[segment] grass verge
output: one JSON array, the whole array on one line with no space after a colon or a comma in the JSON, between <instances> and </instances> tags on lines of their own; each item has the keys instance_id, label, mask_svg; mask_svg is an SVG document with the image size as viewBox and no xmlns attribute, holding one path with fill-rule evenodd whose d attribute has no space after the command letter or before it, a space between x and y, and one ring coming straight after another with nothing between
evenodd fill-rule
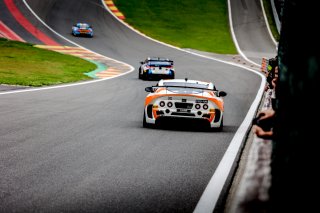
<instances>
[{"instance_id":1,"label":"grass verge","mask_svg":"<svg viewBox=\"0 0 320 213\"><path fill-rule=\"evenodd\" d=\"M15 85L39 87L40 86L56 85L57 84L74 82L91 79L91 78L83 74L96 69L96 65L77 57L34 47L32 44L9 40L0 38L0 84Z\"/></svg>"},{"instance_id":2,"label":"grass verge","mask_svg":"<svg viewBox=\"0 0 320 213\"><path fill-rule=\"evenodd\" d=\"M280 38L280 34L278 32L275 22L273 14L270 0L263 0L263 5L265 9L265 11L268 21L269 26L272 34L275 40L278 42Z\"/></svg>"},{"instance_id":3,"label":"grass verge","mask_svg":"<svg viewBox=\"0 0 320 213\"><path fill-rule=\"evenodd\" d=\"M189 48L198 50L223 54L238 54L232 39L229 26L227 0L162 0L113 0L117 7L126 17L125 21L139 31L153 38L181 48Z\"/></svg>"}]
</instances>

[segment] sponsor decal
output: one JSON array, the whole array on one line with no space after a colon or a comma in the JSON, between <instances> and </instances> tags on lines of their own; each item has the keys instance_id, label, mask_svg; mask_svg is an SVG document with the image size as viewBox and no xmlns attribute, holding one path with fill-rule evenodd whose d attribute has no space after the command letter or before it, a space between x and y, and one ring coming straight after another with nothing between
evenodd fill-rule
<instances>
[{"instance_id":1,"label":"sponsor decal","mask_svg":"<svg viewBox=\"0 0 320 213\"><path fill-rule=\"evenodd\" d=\"M208 103L208 100L196 100L196 103Z\"/></svg>"},{"instance_id":2,"label":"sponsor decal","mask_svg":"<svg viewBox=\"0 0 320 213\"><path fill-rule=\"evenodd\" d=\"M191 110L187 109L180 108L182 109L177 109L177 112L191 112Z\"/></svg>"}]
</instances>

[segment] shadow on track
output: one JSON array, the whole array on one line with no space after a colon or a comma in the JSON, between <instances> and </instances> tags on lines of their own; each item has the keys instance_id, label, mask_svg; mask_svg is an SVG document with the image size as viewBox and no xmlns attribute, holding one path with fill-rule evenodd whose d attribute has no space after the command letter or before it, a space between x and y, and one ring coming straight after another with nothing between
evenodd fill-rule
<instances>
[{"instance_id":1,"label":"shadow on track","mask_svg":"<svg viewBox=\"0 0 320 213\"><path fill-rule=\"evenodd\" d=\"M204 120L195 120L189 121L191 120L177 119L164 119L156 122L156 125L152 128L155 129L160 129L164 130L177 131L206 132L220 132L219 130L215 129L211 129L208 122Z\"/></svg>"}]
</instances>

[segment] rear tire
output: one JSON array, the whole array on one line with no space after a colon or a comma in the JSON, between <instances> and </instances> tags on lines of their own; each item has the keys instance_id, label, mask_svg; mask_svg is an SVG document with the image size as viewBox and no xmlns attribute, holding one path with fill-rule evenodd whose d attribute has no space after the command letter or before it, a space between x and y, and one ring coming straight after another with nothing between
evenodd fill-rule
<instances>
[{"instance_id":1,"label":"rear tire","mask_svg":"<svg viewBox=\"0 0 320 213\"><path fill-rule=\"evenodd\" d=\"M217 131L221 132L223 129L223 118L222 116L220 125L217 129Z\"/></svg>"},{"instance_id":2,"label":"rear tire","mask_svg":"<svg viewBox=\"0 0 320 213\"><path fill-rule=\"evenodd\" d=\"M145 80L149 80L149 78L147 74L145 73L142 74L142 79Z\"/></svg>"},{"instance_id":3,"label":"rear tire","mask_svg":"<svg viewBox=\"0 0 320 213\"><path fill-rule=\"evenodd\" d=\"M213 127L209 127L210 130L208 131L215 132L219 132L223 131L223 117L222 119L219 127ZM208 125L210 126L210 124Z\"/></svg>"},{"instance_id":4,"label":"rear tire","mask_svg":"<svg viewBox=\"0 0 320 213\"><path fill-rule=\"evenodd\" d=\"M141 70L139 68L138 78L141 79L142 79Z\"/></svg>"},{"instance_id":5,"label":"rear tire","mask_svg":"<svg viewBox=\"0 0 320 213\"><path fill-rule=\"evenodd\" d=\"M146 116L144 111L143 118L143 126L144 128L148 128L149 126L147 122L146 121Z\"/></svg>"},{"instance_id":6,"label":"rear tire","mask_svg":"<svg viewBox=\"0 0 320 213\"><path fill-rule=\"evenodd\" d=\"M154 124L150 124L146 122L146 115L144 111L143 120L143 128L154 128L155 125Z\"/></svg>"}]
</instances>

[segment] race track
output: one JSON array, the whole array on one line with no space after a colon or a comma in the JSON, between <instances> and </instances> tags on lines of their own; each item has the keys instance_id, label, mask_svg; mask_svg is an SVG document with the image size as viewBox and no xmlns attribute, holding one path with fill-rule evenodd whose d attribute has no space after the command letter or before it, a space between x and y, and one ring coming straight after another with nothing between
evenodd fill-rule
<instances>
[{"instance_id":1,"label":"race track","mask_svg":"<svg viewBox=\"0 0 320 213\"><path fill-rule=\"evenodd\" d=\"M207 132L194 129L146 129L142 128L143 105L146 94L144 88L157 82L139 80L137 70L117 78L89 84L28 92L5 94L0 94L0 175L0 209L4 212L192 212L225 153L230 143L256 97L262 81L260 76L253 72L240 67L195 55L164 45L141 36L124 25L107 12L100 0L47 0L45 5L39 0L28 0L27 2L37 15L50 27L59 34L81 46L98 53L138 68L139 62L149 56L164 56L175 60L176 78L186 78L213 81L218 89L226 91L228 95L225 100L224 132ZM70 33L72 25L78 21L86 21L94 25L95 35L93 39L73 37ZM52 35L28 10L22 2L17 5L32 22ZM64 45L74 45L54 34L55 39ZM30 41L36 41L33 37Z\"/></svg>"}]
</instances>

